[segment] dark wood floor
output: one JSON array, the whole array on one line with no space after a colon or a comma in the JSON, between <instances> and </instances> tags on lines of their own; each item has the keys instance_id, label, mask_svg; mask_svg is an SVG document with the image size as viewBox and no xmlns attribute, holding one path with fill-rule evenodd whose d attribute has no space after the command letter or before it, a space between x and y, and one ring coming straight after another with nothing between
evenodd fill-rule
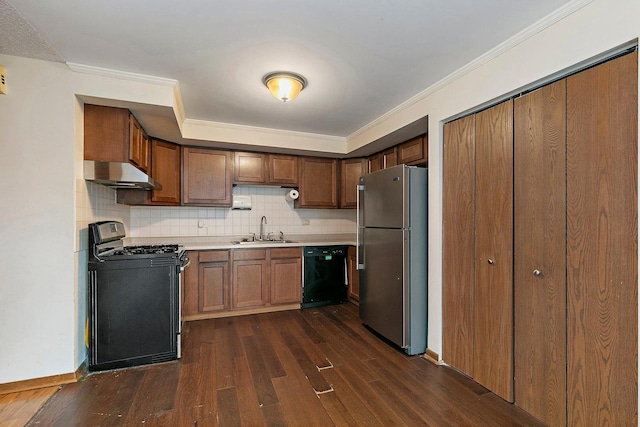
<instances>
[{"instance_id":1,"label":"dark wood floor","mask_svg":"<svg viewBox=\"0 0 640 427\"><path fill-rule=\"evenodd\" d=\"M63 426L132 425L157 426L333 426L392 426L409 425L452 426L524 426L542 425L533 418L452 369L435 365L417 356L409 357L386 344L361 325L355 305L345 304L319 308L191 322L187 324L182 359L178 361L89 375L84 381L63 386L41 409L27 425Z\"/></svg>"}]
</instances>

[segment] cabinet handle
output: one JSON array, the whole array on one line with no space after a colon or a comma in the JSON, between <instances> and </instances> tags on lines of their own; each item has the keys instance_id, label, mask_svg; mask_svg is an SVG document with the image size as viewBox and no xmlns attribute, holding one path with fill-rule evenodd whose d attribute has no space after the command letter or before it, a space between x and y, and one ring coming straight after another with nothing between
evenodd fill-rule
<instances>
[{"instance_id":1,"label":"cabinet handle","mask_svg":"<svg viewBox=\"0 0 640 427\"><path fill-rule=\"evenodd\" d=\"M488 259L488 264L493 265L495 261L492 259Z\"/></svg>"},{"instance_id":2,"label":"cabinet handle","mask_svg":"<svg viewBox=\"0 0 640 427\"><path fill-rule=\"evenodd\" d=\"M533 273L535 276L539 276L543 273L540 270L536 269L533 272Z\"/></svg>"}]
</instances>

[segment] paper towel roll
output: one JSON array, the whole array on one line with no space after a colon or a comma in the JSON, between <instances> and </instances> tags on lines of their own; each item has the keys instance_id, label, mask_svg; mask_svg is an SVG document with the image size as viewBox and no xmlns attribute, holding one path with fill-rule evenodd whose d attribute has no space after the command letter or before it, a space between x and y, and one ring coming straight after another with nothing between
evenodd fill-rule
<instances>
[{"instance_id":1,"label":"paper towel roll","mask_svg":"<svg viewBox=\"0 0 640 427\"><path fill-rule=\"evenodd\" d=\"M292 189L285 195L285 199L290 202L291 201L293 201L299 198L299 193L297 190L293 189Z\"/></svg>"}]
</instances>

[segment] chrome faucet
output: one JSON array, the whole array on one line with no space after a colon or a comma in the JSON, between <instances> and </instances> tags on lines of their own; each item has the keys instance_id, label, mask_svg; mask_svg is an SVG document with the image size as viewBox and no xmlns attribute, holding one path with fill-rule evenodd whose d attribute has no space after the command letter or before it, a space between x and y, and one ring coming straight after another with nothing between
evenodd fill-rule
<instances>
[{"instance_id":1,"label":"chrome faucet","mask_svg":"<svg viewBox=\"0 0 640 427\"><path fill-rule=\"evenodd\" d=\"M266 216L262 216L260 224L260 240L264 240L264 225L268 223L267 222Z\"/></svg>"}]
</instances>

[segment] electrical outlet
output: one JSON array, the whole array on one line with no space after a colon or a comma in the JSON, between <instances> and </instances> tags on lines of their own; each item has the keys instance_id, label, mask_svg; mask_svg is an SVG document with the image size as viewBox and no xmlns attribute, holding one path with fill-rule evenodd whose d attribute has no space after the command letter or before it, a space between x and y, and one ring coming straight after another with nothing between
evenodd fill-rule
<instances>
[{"instance_id":1,"label":"electrical outlet","mask_svg":"<svg viewBox=\"0 0 640 427\"><path fill-rule=\"evenodd\" d=\"M308 219L303 219L302 221L302 225L310 225L310 220Z\"/></svg>"},{"instance_id":2,"label":"electrical outlet","mask_svg":"<svg viewBox=\"0 0 640 427\"><path fill-rule=\"evenodd\" d=\"M6 94L6 81L5 68L2 66L0 66L0 94Z\"/></svg>"}]
</instances>

